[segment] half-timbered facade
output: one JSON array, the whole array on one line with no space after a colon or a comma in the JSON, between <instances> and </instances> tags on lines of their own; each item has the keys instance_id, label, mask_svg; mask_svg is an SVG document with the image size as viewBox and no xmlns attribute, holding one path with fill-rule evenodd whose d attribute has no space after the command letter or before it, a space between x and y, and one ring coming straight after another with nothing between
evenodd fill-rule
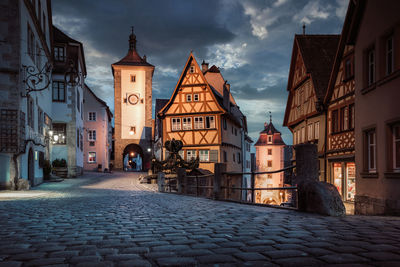
<instances>
[{"instance_id":1,"label":"half-timbered facade","mask_svg":"<svg viewBox=\"0 0 400 267\"><path fill-rule=\"evenodd\" d=\"M327 181L335 185L342 197L344 201L354 201L356 191L355 184L356 173L355 156L355 140L354 136L355 116L355 103L354 61L354 45L347 45L348 29L350 25L349 18L349 10L344 24L339 45L324 102L328 109L327 116L327 146L326 153Z\"/></svg>"},{"instance_id":2,"label":"half-timbered facade","mask_svg":"<svg viewBox=\"0 0 400 267\"><path fill-rule=\"evenodd\" d=\"M325 180L325 166L324 162L325 138L325 115L323 106L323 102L339 40L339 35L306 35L295 35L287 89L289 92L283 125L288 127L293 134L293 144L310 143L314 143L318 145L318 151L320 166L320 180Z\"/></svg>"},{"instance_id":3,"label":"half-timbered facade","mask_svg":"<svg viewBox=\"0 0 400 267\"><path fill-rule=\"evenodd\" d=\"M230 92L230 86L224 81L222 76L217 67L213 66L208 70L208 64L203 62L202 69L199 66L191 52L173 93L169 101L158 114L159 118L162 120L163 142L174 139L183 141L183 148L180 155L186 160L199 157L200 161L200 167L214 172L214 163L221 162L227 163L227 171L242 171L242 150L241 137L243 125L245 121L244 117L235 103ZM163 152L163 159L167 158L167 152L164 147ZM241 186L240 182L237 182L236 186Z\"/></svg>"}]
</instances>

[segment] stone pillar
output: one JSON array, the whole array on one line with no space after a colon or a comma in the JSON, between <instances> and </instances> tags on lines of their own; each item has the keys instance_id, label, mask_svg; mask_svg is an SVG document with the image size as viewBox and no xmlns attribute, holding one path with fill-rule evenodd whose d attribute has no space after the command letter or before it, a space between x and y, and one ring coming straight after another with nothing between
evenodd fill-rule
<instances>
[{"instance_id":1,"label":"stone pillar","mask_svg":"<svg viewBox=\"0 0 400 267\"><path fill-rule=\"evenodd\" d=\"M158 191L160 192L164 192L165 184L165 174L163 172L159 172L157 177Z\"/></svg>"},{"instance_id":2,"label":"stone pillar","mask_svg":"<svg viewBox=\"0 0 400 267\"><path fill-rule=\"evenodd\" d=\"M310 180L311 181L318 181L319 179L318 160L317 145L313 144L300 144L295 146L296 162L296 174L295 183L298 184L302 181Z\"/></svg>"},{"instance_id":3,"label":"stone pillar","mask_svg":"<svg viewBox=\"0 0 400 267\"><path fill-rule=\"evenodd\" d=\"M179 194L187 193L187 184L186 169L182 168L178 168L177 171L177 189Z\"/></svg>"},{"instance_id":4,"label":"stone pillar","mask_svg":"<svg viewBox=\"0 0 400 267\"><path fill-rule=\"evenodd\" d=\"M213 191L213 199L219 200L221 193L221 189L222 181L226 180L226 174L224 174L226 171L226 164L224 163L215 163L214 168L214 172Z\"/></svg>"}]
</instances>

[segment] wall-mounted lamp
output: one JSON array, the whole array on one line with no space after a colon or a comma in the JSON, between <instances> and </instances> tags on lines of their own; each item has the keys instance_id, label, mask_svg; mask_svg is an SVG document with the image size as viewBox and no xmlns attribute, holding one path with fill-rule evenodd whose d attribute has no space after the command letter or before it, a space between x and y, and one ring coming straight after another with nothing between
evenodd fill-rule
<instances>
[{"instance_id":1,"label":"wall-mounted lamp","mask_svg":"<svg viewBox=\"0 0 400 267\"><path fill-rule=\"evenodd\" d=\"M130 155L132 158L134 156L134 152L131 152Z\"/></svg>"},{"instance_id":2,"label":"wall-mounted lamp","mask_svg":"<svg viewBox=\"0 0 400 267\"><path fill-rule=\"evenodd\" d=\"M129 133L130 135L134 135L135 131L135 127L131 127Z\"/></svg>"},{"instance_id":3,"label":"wall-mounted lamp","mask_svg":"<svg viewBox=\"0 0 400 267\"><path fill-rule=\"evenodd\" d=\"M151 148L149 148L148 147L147 152L151 152Z\"/></svg>"}]
</instances>

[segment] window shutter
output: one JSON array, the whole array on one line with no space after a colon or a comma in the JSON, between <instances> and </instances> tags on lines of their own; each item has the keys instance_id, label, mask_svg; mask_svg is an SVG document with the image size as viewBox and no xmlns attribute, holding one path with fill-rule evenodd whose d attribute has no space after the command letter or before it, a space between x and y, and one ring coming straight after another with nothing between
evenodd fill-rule
<instances>
[{"instance_id":1,"label":"window shutter","mask_svg":"<svg viewBox=\"0 0 400 267\"><path fill-rule=\"evenodd\" d=\"M210 150L210 162L218 162L218 150Z\"/></svg>"}]
</instances>

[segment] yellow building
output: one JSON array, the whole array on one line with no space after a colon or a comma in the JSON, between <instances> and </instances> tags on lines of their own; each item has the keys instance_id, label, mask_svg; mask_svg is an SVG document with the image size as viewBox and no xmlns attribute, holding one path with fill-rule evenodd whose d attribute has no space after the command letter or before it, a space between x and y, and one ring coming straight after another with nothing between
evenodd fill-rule
<instances>
[{"instance_id":1,"label":"yellow building","mask_svg":"<svg viewBox=\"0 0 400 267\"><path fill-rule=\"evenodd\" d=\"M281 133L275 128L270 118L270 123L264 123L264 130L260 132L260 136L255 145L256 149L256 171L258 172L273 171L283 169L284 165L284 150L285 144L281 137ZM284 176L284 172L278 172L280 173L268 174L260 174L255 177L255 188L266 188L283 187ZM255 191L255 203L274 204L280 204L283 200L283 192L276 190L271 191L265 190Z\"/></svg>"},{"instance_id":2,"label":"yellow building","mask_svg":"<svg viewBox=\"0 0 400 267\"><path fill-rule=\"evenodd\" d=\"M203 62L201 69L192 54L190 53L173 93L167 104L162 108L158 114L162 124L162 136L163 142L174 139L183 141L183 148L180 155L187 161L198 156L200 160L200 168L214 171L214 164L218 162L223 162L227 164L227 170L241 172L242 170L242 135L244 131L245 118L236 104L230 92L230 86L223 78L219 70L215 65L209 68L207 63ZM168 152L163 147L163 160L167 157ZM234 186L241 186L241 182L239 179Z\"/></svg>"}]
</instances>

